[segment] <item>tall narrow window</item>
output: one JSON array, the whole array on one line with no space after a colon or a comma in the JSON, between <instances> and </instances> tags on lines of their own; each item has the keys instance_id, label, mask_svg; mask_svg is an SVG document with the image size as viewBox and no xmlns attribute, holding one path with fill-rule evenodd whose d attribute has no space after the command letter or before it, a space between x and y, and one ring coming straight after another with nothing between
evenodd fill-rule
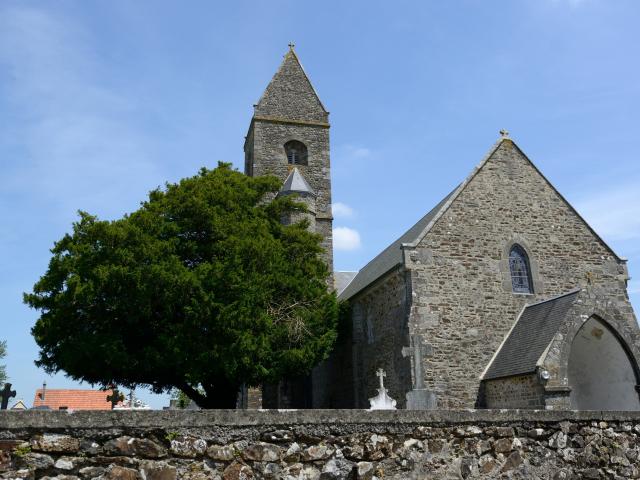
<instances>
[{"instance_id":1,"label":"tall narrow window","mask_svg":"<svg viewBox=\"0 0 640 480\"><path fill-rule=\"evenodd\" d=\"M509 263L512 282L512 286L513 292L520 293L533 293L533 288L530 270L530 266L528 257L525 251L521 246L516 244L512 248L509 255Z\"/></svg>"},{"instance_id":2,"label":"tall narrow window","mask_svg":"<svg viewBox=\"0 0 640 480\"><path fill-rule=\"evenodd\" d=\"M308 159L307 148L302 142L295 140L287 142L284 146L287 158L289 164L294 165L308 165Z\"/></svg>"}]
</instances>

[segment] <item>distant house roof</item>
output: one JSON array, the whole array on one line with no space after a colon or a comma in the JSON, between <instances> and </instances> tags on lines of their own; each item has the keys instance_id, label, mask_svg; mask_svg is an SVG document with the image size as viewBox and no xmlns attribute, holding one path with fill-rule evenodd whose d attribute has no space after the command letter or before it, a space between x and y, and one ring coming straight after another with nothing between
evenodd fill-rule
<instances>
[{"instance_id":1,"label":"distant house roof","mask_svg":"<svg viewBox=\"0 0 640 480\"><path fill-rule=\"evenodd\" d=\"M483 376L483 380L486 380L535 372L539 360L554 337L576 299L580 290L574 290L562 295L540 302L525 306L518 319L493 358Z\"/></svg>"},{"instance_id":2,"label":"distant house roof","mask_svg":"<svg viewBox=\"0 0 640 480\"><path fill-rule=\"evenodd\" d=\"M43 407L48 407L52 410L112 410L112 405L107 400L107 396L112 394L112 390L84 390L62 389L51 389L47 388L44 392L44 400L42 397L43 389L36 390L33 406L34 408Z\"/></svg>"},{"instance_id":3,"label":"distant house roof","mask_svg":"<svg viewBox=\"0 0 640 480\"><path fill-rule=\"evenodd\" d=\"M16 402L13 405L10 409L11 410L26 410L27 408L23 400L21 399Z\"/></svg>"},{"instance_id":4,"label":"distant house roof","mask_svg":"<svg viewBox=\"0 0 640 480\"><path fill-rule=\"evenodd\" d=\"M345 300L350 298L389 271L395 266L403 262L402 251L402 244L415 242L423 231L443 207L458 188L458 187L451 192L413 226L360 270L355 277L339 295L341 299Z\"/></svg>"}]
</instances>

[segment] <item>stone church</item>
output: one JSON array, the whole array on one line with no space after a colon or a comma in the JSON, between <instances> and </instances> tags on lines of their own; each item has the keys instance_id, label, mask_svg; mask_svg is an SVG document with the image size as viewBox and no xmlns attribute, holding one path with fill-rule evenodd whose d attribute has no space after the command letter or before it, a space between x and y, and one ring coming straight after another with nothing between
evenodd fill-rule
<instances>
[{"instance_id":1,"label":"stone church","mask_svg":"<svg viewBox=\"0 0 640 480\"><path fill-rule=\"evenodd\" d=\"M627 292L628 271L625 258L619 257L552 185L505 131L471 173L432 209L358 272L334 272L332 281L342 301L348 302L351 316L331 356L304 379L291 379L263 388L262 405L266 408L366 408L378 385L376 369L386 370L386 387L402 409L506 408L640 410L639 388L640 332ZM301 65L292 46L256 106L245 142L245 174L252 175L274 174L283 180L282 195L295 193L308 205L311 227L322 236L328 264L332 267L332 232L329 115Z\"/></svg>"}]
</instances>

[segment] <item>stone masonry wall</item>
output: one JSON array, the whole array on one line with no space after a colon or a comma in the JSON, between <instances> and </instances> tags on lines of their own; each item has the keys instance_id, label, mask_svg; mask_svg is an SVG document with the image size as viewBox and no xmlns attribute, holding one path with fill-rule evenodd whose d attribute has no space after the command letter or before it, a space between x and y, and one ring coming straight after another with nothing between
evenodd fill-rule
<instances>
[{"instance_id":1,"label":"stone masonry wall","mask_svg":"<svg viewBox=\"0 0 640 480\"><path fill-rule=\"evenodd\" d=\"M371 286L363 295L358 296L352 305L352 345L353 378L343 378L342 381L350 382L354 389L354 408L369 408L369 399L377 394L378 382L376 372L380 367L386 372L385 385L391 397L397 400L399 408L404 408L406 399L405 395L412 385L410 358L402 356L402 347L408 343L407 316L407 293L405 279L402 269L396 269Z\"/></svg>"},{"instance_id":2,"label":"stone masonry wall","mask_svg":"<svg viewBox=\"0 0 640 480\"><path fill-rule=\"evenodd\" d=\"M603 244L526 159L512 141L507 139L502 141L494 153L417 246L406 250L407 267L412 273L411 334L420 334L433 350L424 363L426 385L437 395L438 408L473 408L479 399L480 376L526 302L533 302L564 293L577 287L588 287L590 294L619 311L630 328L637 332L638 326L626 293L626 266ZM526 249L531 261L535 292L531 296L511 292L507 258L509 247L518 242Z\"/></svg>"},{"instance_id":3,"label":"stone masonry wall","mask_svg":"<svg viewBox=\"0 0 640 480\"><path fill-rule=\"evenodd\" d=\"M293 51L289 51L255 107L255 115L264 117L279 118L312 122L328 122L328 113L324 108L296 56Z\"/></svg>"},{"instance_id":4,"label":"stone masonry wall","mask_svg":"<svg viewBox=\"0 0 640 480\"><path fill-rule=\"evenodd\" d=\"M495 411L317 411L252 411L78 412L74 413L34 411L0 413L0 479L128 480L283 479L292 480L367 479L486 479L495 478L568 480L575 479L621 479L640 478L640 414L627 412Z\"/></svg>"},{"instance_id":5,"label":"stone masonry wall","mask_svg":"<svg viewBox=\"0 0 640 480\"><path fill-rule=\"evenodd\" d=\"M545 398L544 387L540 382L536 374L530 374L496 379L484 382L485 406L490 409L545 409Z\"/></svg>"}]
</instances>

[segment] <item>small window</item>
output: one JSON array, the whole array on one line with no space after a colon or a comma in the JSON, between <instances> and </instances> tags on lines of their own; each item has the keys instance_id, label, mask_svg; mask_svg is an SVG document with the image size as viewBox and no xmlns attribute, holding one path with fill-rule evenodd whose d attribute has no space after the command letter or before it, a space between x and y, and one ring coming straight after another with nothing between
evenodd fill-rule
<instances>
[{"instance_id":1,"label":"small window","mask_svg":"<svg viewBox=\"0 0 640 480\"><path fill-rule=\"evenodd\" d=\"M294 165L308 165L308 159L307 148L302 142L295 140L287 142L284 146L287 158L289 164Z\"/></svg>"},{"instance_id":2,"label":"small window","mask_svg":"<svg viewBox=\"0 0 640 480\"><path fill-rule=\"evenodd\" d=\"M520 293L533 293L532 283L529 260L525 251L521 246L516 244L512 248L509 255L509 263L512 282L512 286L513 292Z\"/></svg>"}]
</instances>

